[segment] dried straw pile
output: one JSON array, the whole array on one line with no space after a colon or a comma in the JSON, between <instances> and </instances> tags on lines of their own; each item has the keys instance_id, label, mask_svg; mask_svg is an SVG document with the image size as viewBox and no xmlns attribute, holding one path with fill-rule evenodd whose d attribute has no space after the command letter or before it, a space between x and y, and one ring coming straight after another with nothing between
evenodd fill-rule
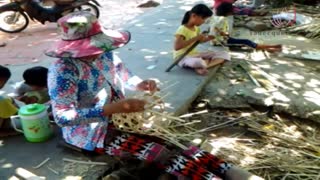
<instances>
[{"instance_id":1,"label":"dried straw pile","mask_svg":"<svg viewBox=\"0 0 320 180\"><path fill-rule=\"evenodd\" d=\"M216 138L211 145L216 146L224 143L219 149L213 150L223 158L248 170L267 179L313 179L315 180L320 179L320 135L319 128L313 125L311 126L304 124L306 123L290 120L285 120L280 118L274 119L267 118L266 116L256 116L255 115L246 117L239 121L239 125L246 128L245 134L251 134L250 138L244 138L239 136L230 138L223 137L221 138Z\"/></svg>"},{"instance_id":2,"label":"dried straw pile","mask_svg":"<svg viewBox=\"0 0 320 180\"><path fill-rule=\"evenodd\" d=\"M268 169L268 171L274 171L276 172L265 176L269 179L274 179L281 175L283 171L287 174L281 178L296 179L320 179L320 136L319 131L306 127L300 123L291 124L291 123L281 119L274 120L270 119L258 121L247 121L245 122L251 132L252 131L260 135L264 141L265 145L256 156L260 160L250 169Z\"/></svg>"}]
</instances>

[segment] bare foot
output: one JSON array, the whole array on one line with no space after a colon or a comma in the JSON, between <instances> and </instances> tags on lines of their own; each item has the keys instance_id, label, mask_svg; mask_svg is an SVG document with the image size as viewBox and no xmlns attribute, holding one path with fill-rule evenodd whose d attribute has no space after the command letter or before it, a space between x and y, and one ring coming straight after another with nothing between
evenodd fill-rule
<instances>
[{"instance_id":1,"label":"bare foot","mask_svg":"<svg viewBox=\"0 0 320 180\"><path fill-rule=\"evenodd\" d=\"M281 44L277 44L277 45L270 46L270 47L275 48L282 49L282 45Z\"/></svg>"},{"instance_id":2,"label":"bare foot","mask_svg":"<svg viewBox=\"0 0 320 180\"><path fill-rule=\"evenodd\" d=\"M282 48L266 48L265 50L271 53L281 52L282 50Z\"/></svg>"},{"instance_id":3,"label":"bare foot","mask_svg":"<svg viewBox=\"0 0 320 180\"><path fill-rule=\"evenodd\" d=\"M281 44L275 45L263 45L259 44L256 48L258 50L263 50L267 51L271 53L280 52L282 51L282 46Z\"/></svg>"},{"instance_id":4,"label":"bare foot","mask_svg":"<svg viewBox=\"0 0 320 180\"><path fill-rule=\"evenodd\" d=\"M197 74L204 76L208 74L208 70L205 68L196 68L195 70Z\"/></svg>"}]
</instances>

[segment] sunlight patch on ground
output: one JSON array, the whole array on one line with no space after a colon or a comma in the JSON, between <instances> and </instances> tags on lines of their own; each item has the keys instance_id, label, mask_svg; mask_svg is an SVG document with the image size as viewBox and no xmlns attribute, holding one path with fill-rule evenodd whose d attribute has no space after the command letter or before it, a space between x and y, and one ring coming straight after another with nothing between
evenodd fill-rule
<instances>
[{"instance_id":1,"label":"sunlight patch on ground","mask_svg":"<svg viewBox=\"0 0 320 180\"><path fill-rule=\"evenodd\" d=\"M320 106L320 94L313 91L307 91L302 95L306 98L305 99L316 104Z\"/></svg>"},{"instance_id":2,"label":"sunlight patch on ground","mask_svg":"<svg viewBox=\"0 0 320 180\"><path fill-rule=\"evenodd\" d=\"M293 62L293 65L295 66L306 67L304 66L306 65L301 62Z\"/></svg>"},{"instance_id":3,"label":"sunlight patch on ground","mask_svg":"<svg viewBox=\"0 0 320 180\"><path fill-rule=\"evenodd\" d=\"M287 61L279 60L275 60L276 63L283 65L284 63L284 65L288 65L289 63Z\"/></svg>"},{"instance_id":4,"label":"sunlight patch on ground","mask_svg":"<svg viewBox=\"0 0 320 180\"><path fill-rule=\"evenodd\" d=\"M11 177L7 179L9 180L21 180L19 178L15 176L11 176Z\"/></svg>"},{"instance_id":5,"label":"sunlight patch on ground","mask_svg":"<svg viewBox=\"0 0 320 180\"><path fill-rule=\"evenodd\" d=\"M302 133L296 129L299 128L295 125L291 125L293 126L288 126L283 128L284 132L283 133L279 133L279 135L284 136L291 137L289 138L297 139L302 137Z\"/></svg>"},{"instance_id":6,"label":"sunlight patch on ground","mask_svg":"<svg viewBox=\"0 0 320 180\"><path fill-rule=\"evenodd\" d=\"M257 158L254 156L260 153L263 153L258 149L254 149L257 147L251 146L246 145L248 144L243 144L240 142L249 142L252 140L251 139L231 138L224 137L220 137L220 138L210 140L210 141L206 143L206 145L205 149L210 151L210 153L214 154L218 154L222 153L222 155L224 150L225 152L225 149L234 149L239 150L240 148L242 152L246 154L240 161L240 166L243 167L247 167L253 164L257 161ZM228 159L232 159L237 162L240 158L236 155L230 154L229 156L228 154Z\"/></svg>"},{"instance_id":7,"label":"sunlight patch on ground","mask_svg":"<svg viewBox=\"0 0 320 180\"><path fill-rule=\"evenodd\" d=\"M80 176L68 176L64 178L62 179L64 180L80 180L83 178Z\"/></svg>"},{"instance_id":8,"label":"sunlight patch on ground","mask_svg":"<svg viewBox=\"0 0 320 180\"><path fill-rule=\"evenodd\" d=\"M143 27L145 25L142 23L139 23L134 25L137 27Z\"/></svg>"},{"instance_id":9,"label":"sunlight patch on ground","mask_svg":"<svg viewBox=\"0 0 320 180\"><path fill-rule=\"evenodd\" d=\"M280 74L270 73L271 76L276 78L279 79L283 76L278 75Z\"/></svg>"},{"instance_id":10,"label":"sunlight patch on ground","mask_svg":"<svg viewBox=\"0 0 320 180\"><path fill-rule=\"evenodd\" d=\"M234 144L235 140L234 138L230 138L222 137L223 138L213 139L209 141L209 145L211 146L211 152L209 153L216 154L220 151L221 148L233 149L234 148Z\"/></svg>"},{"instance_id":11,"label":"sunlight patch on ground","mask_svg":"<svg viewBox=\"0 0 320 180\"><path fill-rule=\"evenodd\" d=\"M246 59L247 57L247 55L243 53L236 52L232 52L231 50L230 54L231 56L236 58L237 59Z\"/></svg>"},{"instance_id":12,"label":"sunlight patch on ground","mask_svg":"<svg viewBox=\"0 0 320 180\"><path fill-rule=\"evenodd\" d=\"M272 96L270 97L269 97L264 100L264 104L268 106L275 104L274 103Z\"/></svg>"},{"instance_id":13,"label":"sunlight patch on ground","mask_svg":"<svg viewBox=\"0 0 320 180\"><path fill-rule=\"evenodd\" d=\"M21 168L17 168L16 171L15 171L17 175L25 179L32 179L36 180L45 179L44 177L40 177L29 171L25 169Z\"/></svg>"},{"instance_id":14,"label":"sunlight patch on ground","mask_svg":"<svg viewBox=\"0 0 320 180\"><path fill-rule=\"evenodd\" d=\"M258 94L263 94L267 93L267 90L264 88L255 88L253 91Z\"/></svg>"},{"instance_id":15,"label":"sunlight patch on ground","mask_svg":"<svg viewBox=\"0 0 320 180\"><path fill-rule=\"evenodd\" d=\"M290 105L288 104L290 103L285 103L277 102L276 104L279 106L285 108L283 109L288 109Z\"/></svg>"},{"instance_id":16,"label":"sunlight patch on ground","mask_svg":"<svg viewBox=\"0 0 320 180\"><path fill-rule=\"evenodd\" d=\"M304 77L294 72L290 72L292 73L288 73L284 74L285 78L293 80L301 80L306 79Z\"/></svg>"},{"instance_id":17,"label":"sunlight patch on ground","mask_svg":"<svg viewBox=\"0 0 320 180\"><path fill-rule=\"evenodd\" d=\"M241 113L241 117L249 117L253 114L250 113Z\"/></svg>"},{"instance_id":18,"label":"sunlight patch on ground","mask_svg":"<svg viewBox=\"0 0 320 180\"><path fill-rule=\"evenodd\" d=\"M320 88L314 88L313 90L318 93L320 93Z\"/></svg>"},{"instance_id":19,"label":"sunlight patch on ground","mask_svg":"<svg viewBox=\"0 0 320 180\"><path fill-rule=\"evenodd\" d=\"M164 103L166 108L173 109L175 108L171 105L173 104L168 103Z\"/></svg>"},{"instance_id":20,"label":"sunlight patch on ground","mask_svg":"<svg viewBox=\"0 0 320 180\"><path fill-rule=\"evenodd\" d=\"M308 81L307 84L308 86L314 88L318 87L319 85L320 87L320 81L316 79L310 79L309 83Z\"/></svg>"},{"instance_id":21,"label":"sunlight patch on ground","mask_svg":"<svg viewBox=\"0 0 320 180\"><path fill-rule=\"evenodd\" d=\"M300 94L296 91L292 91L293 94L298 95Z\"/></svg>"},{"instance_id":22,"label":"sunlight patch on ground","mask_svg":"<svg viewBox=\"0 0 320 180\"><path fill-rule=\"evenodd\" d=\"M285 96L285 95L280 92L274 92L273 95L274 99L275 99L285 102L290 102L290 99Z\"/></svg>"},{"instance_id":23,"label":"sunlight patch on ground","mask_svg":"<svg viewBox=\"0 0 320 180\"><path fill-rule=\"evenodd\" d=\"M194 6L180 6L179 9L187 11L188 11Z\"/></svg>"},{"instance_id":24,"label":"sunlight patch on ground","mask_svg":"<svg viewBox=\"0 0 320 180\"><path fill-rule=\"evenodd\" d=\"M159 53L162 55L170 54L168 53L170 52L163 51Z\"/></svg>"},{"instance_id":25,"label":"sunlight patch on ground","mask_svg":"<svg viewBox=\"0 0 320 180\"><path fill-rule=\"evenodd\" d=\"M202 141L203 140L198 138L196 139L195 139L191 142L197 145L199 145Z\"/></svg>"},{"instance_id":26,"label":"sunlight patch on ground","mask_svg":"<svg viewBox=\"0 0 320 180\"><path fill-rule=\"evenodd\" d=\"M266 69L270 69L271 67L271 65L267 64L269 65L257 65L261 68Z\"/></svg>"},{"instance_id":27,"label":"sunlight patch on ground","mask_svg":"<svg viewBox=\"0 0 320 180\"><path fill-rule=\"evenodd\" d=\"M303 42L307 41L311 41L309 39L302 37L297 37L294 39L301 41L305 41Z\"/></svg>"},{"instance_id":28,"label":"sunlight patch on ground","mask_svg":"<svg viewBox=\"0 0 320 180\"><path fill-rule=\"evenodd\" d=\"M147 61L155 61L153 60L157 57L156 56L148 55L149 56L144 56L144 59Z\"/></svg>"},{"instance_id":29,"label":"sunlight patch on ground","mask_svg":"<svg viewBox=\"0 0 320 180\"><path fill-rule=\"evenodd\" d=\"M159 21L161 22L154 23L153 25L171 25L167 22Z\"/></svg>"},{"instance_id":30,"label":"sunlight patch on ground","mask_svg":"<svg viewBox=\"0 0 320 180\"><path fill-rule=\"evenodd\" d=\"M13 164L9 163L5 163L7 164L2 165L2 168L9 169L7 168L12 168L13 166Z\"/></svg>"},{"instance_id":31,"label":"sunlight patch on ground","mask_svg":"<svg viewBox=\"0 0 320 180\"><path fill-rule=\"evenodd\" d=\"M251 164L253 164L258 160L254 157L252 156L247 156L242 160L240 162L242 167L243 166L247 166Z\"/></svg>"},{"instance_id":32,"label":"sunlight patch on ground","mask_svg":"<svg viewBox=\"0 0 320 180\"><path fill-rule=\"evenodd\" d=\"M297 83L292 83L293 87L297 88L301 88L303 86Z\"/></svg>"},{"instance_id":33,"label":"sunlight patch on ground","mask_svg":"<svg viewBox=\"0 0 320 180\"><path fill-rule=\"evenodd\" d=\"M286 54L298 54L302 52L301 50L294 50L288 49L284 49L282 52Z\"/></svg>"},{"instance_id":34,"label":"sunlight patch on ground","mask_svg":"<svg viewBox=\"0 0 320 180\"><path fill-rule=\"evenodd\" d=\"M207 106L207 102L206 104L207 101L199 103L196 105L196 108L203 108ZM215 101L219 102L223 99L220 98L215 98Z\"/></svg>"},{"instance_id":35,"label":"sunlight patch on ground","mask_svg":"<svg viewBox=\"0 0 320 180\"><path fill-rule=\"evenodd\" d=\"M156 51L149 49L142 49L139 51L143 52L152 53L156 53ZM146 56L145 55L145 57L146 57Z\"/></svg>"},{"instance_id":36,"label":"sunlight patch on ground","mask_svg":"<svg viewBox=\"0 0 320 180\"><path fill-rule=\"evenodd\" d=\"M261 61L266 59L267 58L263 52L259 51L259 53L257 50L255 53L254 51L251 55L251 59L253 59L255 61Z\"/></svg>"},{"instance_id":37,"label":"sunlight patch on ground","mask_svg":"<svg viewBox=\"0 0 320 180\"><path fill-rule=\"evenodd\" d=\"M316 115L320 115L320 110L316 111L314 111L310 113L308 113L308 116Z\"/></svg>"},{"instance_id":38,"label":"sunlight patch on ground","mask_svg":"<svg viewBox=\"0 0 320 180\"><path fill-rule=\"evenodd\" d=\"M221 95L226 95L227 94L226 90L222 89L218 89L218 93Z\"/></svg>"}]
</instances>

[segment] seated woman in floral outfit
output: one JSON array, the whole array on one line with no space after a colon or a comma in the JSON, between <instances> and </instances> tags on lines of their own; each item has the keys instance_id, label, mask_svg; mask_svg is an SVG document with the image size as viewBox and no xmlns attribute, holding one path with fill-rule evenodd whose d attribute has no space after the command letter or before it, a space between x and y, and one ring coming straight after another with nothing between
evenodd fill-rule
<instances>
[{"instance_id":1,"label":"seated woman in floral outfit","mask_svg":"<svg viewBox=\"0 0 320 180\"><path fill-rule=\"evenodd\" d=\"M149 138L127 133L121 132L112 127L109 121L113 113L126 113L143 111L145 103L143 100L135 99L125 99L124 92L125 88L140 90L157 91L157 84L151 80L136 82L138 78L132 75L118 59L113 58L111 51L128 43L130 36L130 32L125 32L106 30L102 29L96 18L91 14L87 12L75 12L61 18L58 23L62 36L62 40L58 41L51 50L47 50L46 54L60 59L54 61L49 69L48 80L48 87L53 109L54 118L57 124L61 126L64 140L70 144L89 151L102 152L109 155L123 157L128 154L139 160L156 164L159 169L176 177L190 179L248 179L252 175L246 171L241 170L218 158L211 154L196 147L192 147L184 151L172 151L163 144L153 141L154 138Z\"/></svg>"}]
</instances>

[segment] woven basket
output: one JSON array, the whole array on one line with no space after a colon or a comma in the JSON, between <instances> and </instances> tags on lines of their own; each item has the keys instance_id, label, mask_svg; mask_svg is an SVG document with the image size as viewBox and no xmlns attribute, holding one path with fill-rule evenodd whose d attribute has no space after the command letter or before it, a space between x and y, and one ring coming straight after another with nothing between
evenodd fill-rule
<instances>
[{"instance_id":1,"label":"woven basket","mask_svg":"<svg viewBox=\"0 0 320 180\"><path fill-rule=\"evenodd\" d=\"M143 99L147 101L146 108L145 106L145 111L141 112L131 113L120 113L112 115L112 121L116 128L122 131L133 133L154 136L161 138L170 142L182 148L187 148L182 144L180 142L180 140L185 140L186 136L182 133L177 134L176 131L171 128L173 126L182 125L185 121L177 117L171 116L164 111L164 104L160 96L152 95L143 95L135 98Z\"/></svg>"},{"instance_id":2,"label":"woven basket","mask_svg":"<svg viewBox=\"0 0 320 180\"><path fill-rule=\"evenodd\" d=\"M142 112L130 113L123 113L113 114L112 119L113 124L120 130L132 133L145 134L151 135L157 132L156 126L166 126L170 123L168 121L164 121L164 120L165 119L154 112L163 113L164 111L164 105L159 96L153 96L145 95L141 98L139 99L143 99L147 101L146 108L145 107L146 110Z\"/></svg>"}]
</instances>

